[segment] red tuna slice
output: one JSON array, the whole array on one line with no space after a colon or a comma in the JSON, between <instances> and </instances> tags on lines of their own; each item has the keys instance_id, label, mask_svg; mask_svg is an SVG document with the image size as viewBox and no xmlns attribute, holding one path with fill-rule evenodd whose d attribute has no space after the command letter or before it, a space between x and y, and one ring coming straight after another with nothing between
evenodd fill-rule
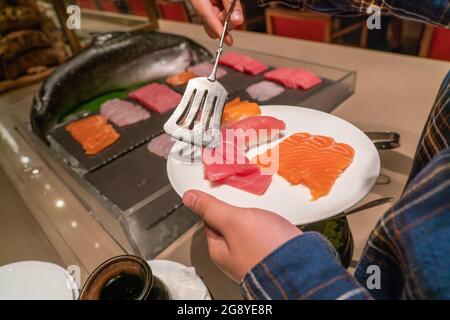
<instances>
[{"instance_id":1,"label":"red tuna slice","mask_svg":"<svg viewBox=\"0 0 450 320\"><path fill-rule=\"evenodd\" d=\"M319 77L312 73L306 70L297 70L296 69L297 73L295 76L295 82L298 88L302 89L307 90L320 84L322 81Z\"/></svg>"},{"instance_id":2,"label":"red tuna slice","mask_svg":"<svg viewBox=\"0 0 450 320\"><path fill-rule=\"evenodd\" d=\"M272 175L263 175L259 170L250 174L244 175L236 175L230 176L220 181L220 183L225 184L238 189L257 195L263 195L271 183L272 179Z\"/></svg>"},{"instance_id":3,"label":"red tuna slice","mask_svg":"<svg viewBox=\"0 0 450 320\"><path fill-rule=\"evenodd\" d=\"M264 74L265 79L276 82L280 83L286 87L291 88L297 88L297 84L296 83L292 78L294 77L295 73L295 69L287 68L279 68L272 70Z\"/></svg>"},{"instance_id":4,"label":"red tuna slice","mask_svg":"<svg viewBox=\"0 0 450 320\"><path fill-rule=\"evenodd\" d=\"M265 79L266 79L270 81L281 82L292 69L283 67L280 67L267 72L264 75Z\"/></svg>"},{"instance_id":5,"label":"red tuna slice","mask_svg":"<svg viewBox=\"0 0 450 320\"><path fill-rule=\"evenodd\" d=\"M286 126L283 121L271 116L252 116L238 121L229 126L225 131L226 139L230 141L230 136L234 136L233 143L239 146L241 144L245 141L245 149L266 143L274 139L280 135L281 131L285 130ZM241 131L234 131L239 130Z\"/></svg>"},{"instance_id":6,"label":"red tuna slice","mask_svg":"<svg viewBox=\"0 0 450 320\"><path fill-rule=\"evenodd\" d=\"M301 69L287 68L278 68L268 72L264 74L265 79L283 84L286 87L294 89L295 88L307 90L321 83L321 79L317 76L309 71Z\"/></svg>"},{"instance_id":7,"label":"red tuna slice","mask_svg":"<svg viewBox=\"0 0 450 320\"><path fill-rule=\"evenodd\" d=\"M233 175L244 175L261 170L255 164L251 163L241 150L238 149L234 144L225 141L218 147L214 149L203 149L202 160L205 172L205 178L212 182L216 182Z\"/></svg>"},{"instance_id":8,"label":"red tuna slice","mask_svg":"<svg viewBox=\"0 0 450 320\"><path fill-rule=\"evenodd\" d=\"M214 184L217 185L225 184L256 195L262 195L267 189L270 184L272 179L272 175L263 175L260 169L246 158L242 151L229 141L225 140L223 144L218 148L212 150L208 149L203 149L203 161L205 178ZM230 159L231 155L235 161L239 155L244 159L243 163L231 162ZM213 162L214 159L223 159L223 162ZM232 163L226 163L227 160Z\"/></svg>"},{"instance_id":9,"label":"red tuna slice","mask_svg":"<svg viewBox=\"0 0 450 320\"><path fill-rule=\"evenodd\" d=\"M252 75L256 75L266 70L267 70L268 67L266 65L259 61L258 61L250 58L246 60L244 66L244 71Z\"/></svg>"},{"instance_id":10,"label":"red tuna slice","mask_svg":"<svg viewBox=\"0 0 450 320\"><path fill-rule=\"evenodd\" d=\"M236 66L241 65L242 65L243 59L244 61L247 57L238 53L230 52L223 55L222 56L219 61L222 64L231 68L236 68ZM243 71L243 67L242 66L242 70L239 71Z\"/></svg>"},{"instance_id":11,"label":"red tuna slice","mask_svg":"<svg viewBox=\"0 0 450 320\"><path fill-rule=\"evenodd\" d=\"M255 75L267 70L267 66L261 62L250 57L236 53L231 52L222 56L219 62L222 64L240 72L244 72L253 75Z\"/></svg>"},{"instance_id":12,"label":"red tuna slice","mask_svg":"<svg viewBox=\"0 0 450 320\"><path fill-rule=\"evenodd\" d=\"M242 129L244 130L253 129L257 130L262 129L266 129L271 130L269 129L285 130L286 126L283 121L271 116L251 116L238 121L230 125L227 129Z\"/></svg>"},{"instance_id":13,"label":"red tuna slice","mask_svg":"<svg viewBox=\"0 0 450 320\"><path fill-rule=\"evenodd\" d=\"M182 95L176 92L164 85L156 83L152 83L129 93L129 96L137 101L143 105L147 108L158 113L162 114L174 109L180 102Z\"/></svg>"}]
</instances>

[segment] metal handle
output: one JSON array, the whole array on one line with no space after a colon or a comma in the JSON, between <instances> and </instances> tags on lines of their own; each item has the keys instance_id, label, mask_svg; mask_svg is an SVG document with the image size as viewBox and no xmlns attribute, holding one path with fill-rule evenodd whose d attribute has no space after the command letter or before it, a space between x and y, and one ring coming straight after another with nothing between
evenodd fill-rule
<instances>
[{"instance_id":1,"label":"metal handle","mask_svg":"<svg viewBox=\"0 0 450 320\"><path fill-rule=\"evenodd\" d=\"M395 199L392 197L383 197L385 198L380 198L369 202L352 209L345 211L335 217L339 217L348 216L358 212L381 205L388 203L393 201Z\"/></svg>"},{"instance_id":2,"label":"metal handle","mask_svg":"<svg viewBox=\"0 0 450 320\"><path fill-rule=\"evenodd\" d=\"M218 49L216 51L216 56L214 65L210 75L209 74L208 80L212 81L212 82L216 81L216 73L220 56L222 52L223 48L223 44L224 40L227 30L228 23L235 6L236 0L233 0L229 9L229 11L226 17L224 25L222 32Z\"/></svg>"},{"instance_id":3,"label":"metal handle","mask_svg":"<svg viewBox=\"0 0 450 320\"><path fill-rule=\"evenodd\" d=\"M361 205L355 208L347 210L326 220L329 220L348 216L370 208L376 207L391 202L395 199L391 197L384 197L369 202ZM311 224L312 223L300 226L301 229L303 229L311 225Z\"/></svg>"}]
</instances>

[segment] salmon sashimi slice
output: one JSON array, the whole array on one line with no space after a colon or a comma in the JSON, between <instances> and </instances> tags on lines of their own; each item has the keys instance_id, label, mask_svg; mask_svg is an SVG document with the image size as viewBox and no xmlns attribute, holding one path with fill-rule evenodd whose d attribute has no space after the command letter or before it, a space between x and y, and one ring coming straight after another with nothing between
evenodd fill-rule
<instances>
[{"instance_id":1,"label":"salmon sashimi slice","mask_svg":"<svg viewBox=\"0 0 450 320\"><path fill-rule=\"evenodd\" d=\"M173 86L178 86L186 84L189 80L195 78L199 76L193 72L189 71L185 71L168 77L165 82Z\"/></svg>"},{"instance_id":2,"label":"salmon sashimi slice","mask_svg":"<svg viewBox=\"0 0 450 320\"><path fill-rule=\"evenodd\" d=\"M88 136L94 132L99 127L106 124L106 120L103 116L97 115L93 115L95 116L90 116L80 120L74 121L67 125L65 128L74 138L76 140L79 142L83 140Z\"/></svg>"},{"instance_id":3,"label":"salmon sashimi slice","mask_svg":"<svg viewBox=\"0 0 450 320\"><path fill-rule=\"evenodd\" d=\"M297 133L288 137L276 146L262 154L255 157L253 161L264 170L265 165L260 157L270 158L270 153L274 154L278 153L279 158L278 173L293 185L303 184L309 188L313 200L316 200L324 196L328 195L338 177L343 173L353 160L354 156L354 149L350 146L344 143L337 143L333 138L319 135L312 135L308 133Z\"/></svg>"},{"instance_id":4,"label":"salmon sashimi slice","mask_svg":"<svg viewBox=\"0 0 450 320\"><path fill-rule=\"evenodd\" d=\"M103 116L97 115L92 116L80 120L74 121L66 126L65 128L77 142L81 144L84 150L87 155L94 155L104 150L118 140L120 136L118 132L109 124Z\"/></svg>"},{"instance_id":5,"label":"salmon sashimi slice","mask_svg":"<svg viewBox=\"0 0 450 320\"><path fill-rule=\"evenodd\" d=\"M257 116L261 114L261 110L258 104L250 102L244 101L236 102L232 100L233 104L227 104L224 106L222 118L222 126L228 126L235 122L247 117L253 116Z\"/></svg>"}]
</instances>

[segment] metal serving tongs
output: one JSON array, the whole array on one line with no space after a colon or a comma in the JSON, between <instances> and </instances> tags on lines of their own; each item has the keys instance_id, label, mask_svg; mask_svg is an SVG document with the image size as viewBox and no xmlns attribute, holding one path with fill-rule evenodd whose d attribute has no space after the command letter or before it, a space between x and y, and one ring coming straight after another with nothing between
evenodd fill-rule
<instances>
[{"instance_id":1,"label":"metal serving tongs","mask_svg":"<svg viewBox=\"0 0 450 320\"><path fill-rule=\"evenodd\" d=\"M234 0L231 5L225 20L224 26L216 54L214 66L209 77L200 77L189 80L186 90L179 104L169 119L164 126L165 132L177 139L197 146L216 147L220 142L220 128L224 105L227 99L228 93L226 89L216 80L216 73L220 56L222 52L224 39L227 32L227 28L229 20L234 8L236 0Z\"/></svg>"}]
</instances>

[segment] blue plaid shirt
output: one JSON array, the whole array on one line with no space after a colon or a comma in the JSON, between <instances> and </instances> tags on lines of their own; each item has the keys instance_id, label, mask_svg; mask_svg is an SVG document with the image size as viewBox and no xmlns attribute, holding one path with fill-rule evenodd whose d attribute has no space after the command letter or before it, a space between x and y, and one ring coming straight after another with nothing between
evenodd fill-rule
<instances>
[{"instance_id":1,"label":"blue plaid shirt","mask_svg":"<svg viewBox=\"0 0 450 320\"><path fill-rule=\"evenodd\" d=\"M450 2L447 0L258 0L262 6L272 3L280 3L292 8L306 9L306 8L328 14L339 15L365 15L367 8L371 5L375 5L379 7L382 12L402 18L424 22L448 28L450 25Z\"/></svg>"},{"instance_id":2,"label":"blue plaid shirt","mask_svg":"<svg viewBox=\"0 0 450 320\"><path fill-rule=\"evenodd\" d=\"M402 197L380 220L370 236L358 265L354 276L341 266L337 253L324 237L314 232L305 233L287 242L268 256L247 274L241 284L241 292L246 299L438 299L450 299L450 127L449 123L450 105L450 71L441 87L422 134L416 153L412 170ZM375 278L377 272L379 276L379 283Z\"/></svg>"}]
</instances>

